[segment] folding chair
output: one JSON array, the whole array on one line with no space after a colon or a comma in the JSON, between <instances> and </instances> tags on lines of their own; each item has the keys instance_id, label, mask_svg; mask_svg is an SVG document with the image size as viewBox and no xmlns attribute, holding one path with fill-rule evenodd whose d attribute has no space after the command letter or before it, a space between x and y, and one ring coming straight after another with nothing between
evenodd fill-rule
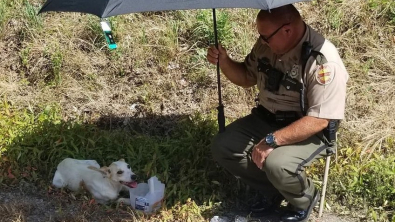
<instances>
[{"instance_id":1,"label":"folding chair","mask_svg":"<svg viewBox=\"0 0 395 222\"><path fill-rule=\"evenodd\" d=\"M320 204L319 209L319 213L318 217L322 217L325 203L325 198L328 179L329 171L331 156L336 153L337 149L337 145L336 143L337 137L336 133L340 122L339 120L330 120L327 128L323 131L324 135L325 142L327 145L326 153L327 153L325 164L324 176L323 181L323 185L321 193Z\"/></svg>"}]
</instances>

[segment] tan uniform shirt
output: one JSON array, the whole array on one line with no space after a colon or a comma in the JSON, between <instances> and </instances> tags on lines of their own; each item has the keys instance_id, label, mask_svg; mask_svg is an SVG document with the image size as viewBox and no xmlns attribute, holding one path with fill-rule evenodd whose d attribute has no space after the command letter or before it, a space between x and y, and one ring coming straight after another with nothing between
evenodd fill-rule
<instances>
[{"instance_id":1,"label":"tan uniform shirt","mask_svg":"<svg viewBox=\"0 0 395 222\"><path fill-rule=\"evenodd\" d=\"M268 46L259 39L254 46L252 50L245 60L245 64L247 68L249 77L254 79L257 83L259 91L259 103L267 109L274 113L277 111L296 111L301 113L300 98L300 91L288 89L281 84L277 92L271 92L266 89L265 84L267 80L266 74L262 72L258 72L258 59L265 59L273 67L287 75L291 79L305 84L305 107L306 115L326 119L343 119L344 115L346 94L346 83L349 76L335 46L311 28L310 26L306 25L306 31L302 39L296 47L284 55L277 55L272 52ZM318 65L316 59L311 56L307 62L303 82L301 73L303 62L301 58L302 49L302 45L305 41L309 41L313 47L313 50L321 52L325 57L327 61L324 65Z\"/></svg>"}]
</instances>

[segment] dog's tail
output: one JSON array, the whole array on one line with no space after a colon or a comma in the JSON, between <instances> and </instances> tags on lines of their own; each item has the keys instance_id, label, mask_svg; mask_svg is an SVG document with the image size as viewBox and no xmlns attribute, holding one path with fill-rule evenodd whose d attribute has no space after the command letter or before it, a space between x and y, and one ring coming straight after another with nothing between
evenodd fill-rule
<instances>
[{"instance_id":1,"label":"dog's tail","mask_svg":"<svg viewBox=\"0 0 395 222\"><path fill-rule=\"evenodd\" d=\"M58 169L55 173L55 176L54 176L52 184L56 187L58 188L62 188L66 186L67 186L67 185L61 175L58 171Z\"/></svg>"}]
</instances>

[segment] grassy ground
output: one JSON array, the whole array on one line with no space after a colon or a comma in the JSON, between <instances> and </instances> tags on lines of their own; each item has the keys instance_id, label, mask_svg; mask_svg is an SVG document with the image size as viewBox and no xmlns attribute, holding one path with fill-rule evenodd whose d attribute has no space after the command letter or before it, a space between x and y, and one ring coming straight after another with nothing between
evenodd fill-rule
<instances>
[{"instance_id":1,"label":"grassy ground","mask_svg":"<svg viewBox=\"0 0 395 222\"><path fill-rule=\"evenodd\" d=\"M217 129L216 121L217 91L215 68L205 61L206 48L212 41L211 10L201 10L143 13L118 16L110 19L119 49L111 51L107 48L97 17L75 13L51 13L35 16L44 1L38 0L1 0L0 6L0 183L5 187L20 185L24 181L47 189L57 164L65 157L95 159L103 166L123 156L143 181L155 174L167 185L165 208L156 219L165 221L176 218L195 221L207 218L220 202L234 201L245 194L245 187L214 164L209 153L209 144ZM338 157L331 170L328 203L334 211L362 212L367 220L392 221L395 204L394 124L395 68L395 3L391 0L349 0L302 3L297 5L307 23L321 32L338 47L351 77L348 86L346 117L341 126ZM235 9L218 10L218 27L220 39L234 59L242 60L249 51L257 36L254 24L256 10ZM241 89L222 78L223 99L228 123L248 113L254 104L255 89ZM309 170L318 186L323 164L318 164Z\"/></svg>"}]
</instances>

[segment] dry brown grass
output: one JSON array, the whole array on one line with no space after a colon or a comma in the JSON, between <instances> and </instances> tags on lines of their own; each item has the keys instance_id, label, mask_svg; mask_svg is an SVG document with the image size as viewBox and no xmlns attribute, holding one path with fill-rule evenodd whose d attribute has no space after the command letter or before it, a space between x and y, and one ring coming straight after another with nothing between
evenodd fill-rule
<instances>
[{"instance_id":1,"label":"dry brown grass","mask_svg":"<svg viewBox=\"0 0 395 222\"><path fill-rule=\"evenodd\" d=\"M111 114L118 116L136 116L136 109L129 109L133 105L146 113L175 114L181 114L197 112L210 113L217 105L217 96L215 69L200 58L194 63L190 62L190 57L195 55L199 49L195 42L189 41L188 24L182 24L178 33L171 33L171 21L166 14L151 15L146 18L139 14L135 14L122 16L116 24L119 50L112 52L106 51L104 40L97 41L101 36L99 30L91 31L92 17L70 13L64 14L46 14L43 19L44 26L38 33L30 30L27 38L23 39L15 35L10 35L3 38L5 42L15 42L7 48L12 52L8 61L3 61L1 67L5 67L5 72L10 74L0 77L3 86L1 94L7 94L9 100L24 106L29 104L33 107L39 104L55 102L61 104L66 116L78 116L86 109L98 115ZM224 103L228 106L227 115L231 117L236 117L240 115L240 110L247 113L248 107L253 103L245 104L247 100L252 101L251 95L245 94L246 90L237 88L223 78ZM61 75L61 82L54 86L49 82L54 80L50 73L53 71L51 58L58 52L62 54ZM25 31L24 27L18 26L10 28L8 24L5 29L14 33ZM200 69L198 74L204 77L204 82L196 82L194 70ZM194 16L197 12L186 12L185 17ZM175 36L169 37L168 32ZM244 46L238 44L235 48ZM243 57L238 54L233 57Z\"/></svg>"},{"instance_id":2,"label":"dry brown grass","mask_svg":"<svg viewBox=\"0 0 395 222\"><path fill-rule=\"evenodd\" d=\"M9 19L2 33L0 71L1 95L7 95L9 100L21 106L35 107L40 104L60 103L64 111L64 115L73 118L88 110L97 117L101 115L132 116L154 113L163 115L172 114L209 113L214 112L217 102L216 76L214 67L207 64L203 57L196 54L205 52L200 43L194 42L190 31L197 11L185 11L181 13L151 13L123 15L113 21L119 49L111 52L107 50L95 17L71 13L54 13L44 14L42 18L42 27L28 27L29 19L21 15ZM395 105L394 96L395 92L394 59L395 55L393 26L386 22L382 15L384 9L371 9L366 1L353 0L340 3L329 2L311 3L302 3L298 5L307 22L320 31L338 47L350 74L347 103L346 119L343 123L343 128L350 132L351 138L343 138L346 144L354 146L357 141L367 150L383 143L386 138L394 137L395 115L391 110ZM254 21L256 10L228 10L234 23L235 43L228 49L233 58L241 60L249 50L255 40ZM234 86L224 78L222 86L226 115L232 119L246 114L253 105L254 90L246 90ZM60 80L56 82L53 72L56 67L54 60L57 55L61 55ZM187 20L176 23L175 18ZM32 1L33 6L38 1Z\"/></svg>"},{"instance_id":3,"label":"dry brown grass","mask_svg":"<svg viewBox=\"0 0 395 222\"><path fill-rule=\"evenodd\" d=\"M133 14L120 16L113 19L114 31L119 49L111 52L107 49L98 25L98 19L94 17L75 13L50 13L42 15L42 26L35 24L24 12L24 0L5 0L14 2L0 27L0 96L5 97L17 107L27 107L32 110L46 104L60 104L65 119L72 119L88 113L94 119L110 115L121 117L144 117L152 114L161 115L188 115L197 112L207 115L214 115L218 104L215 68L207 63L204 58L206 43L197 41L193 36L193 25L196 21L197 11ZM350 75L347 99L346 118L342 123L341 145L362 149L363 158L367 158L373 153L394 153L389 141L395 139L395 114L392 110L395 105L395 43L394 24L390 24L383 15L385 7L372 8L367 1L349 0L347 1L323 1L297 4L307 23L321 32L337 46L343 58ZM234 25L233 29L235 36L227 50L234 59L242 60L249 51L257 35L254 29L255 10L236 10L227 10ZM247 114L254 104L254 89L243 89L235 86L222 76L222 90L226 116L228 121ZM10 206L0 206L0 216L11 217L11 221L25 221L23 213L29 210L20 205ZM33 5L39 5L42 0L28 0ZM176 215L161 215L162 218L171 218ZM187 217L183 213L180 205L180 217ZM58 77L54 74L56 70L60 70Z\"/></svg>"},{"instance_id":4,"label":"dry brown grass","mask_svg":"<svg viewBox=\"0 0 395 222\"><path fill-rule=\"evenodd\" d=\"M386 139L395 137L395 113L391 110L395 105L395 89L393 86L395 83L395 61L394 63L395 53L394 26L389 24L382 16L383 11L369 9L368 2L364 1L352 0L354 1L346 1L340 4L335 4L331 7L326 6L322 8L305 4L303 10L305 16L308 22L325 34L325 36L335 43L343 57L350 76L348 84L348 89L346 113L346 118L343 122L343 128L350 133L345 133L345 138L340 138L349 146L361 146L365 151L369 150L370 154L375 148L382 149L385 145ZM339 21L341 25L337 27L331 25L336 19L335 14L339 16ZM320 15L331 15L331 17L319 16ZM327 4L322 1L321 6ZM337 10L333 10L336 6ZM358 141L359 144L354 144Z\"/></svg>"},{"instance_id":5,"label":"dry brown grass","mask_svg":"<svg viewBox=\"0 0 395 222\"><path fill-rule=\"evenodd\" d=\"M0 218L2 218L1 221L6 222L25 222L26 220L24 214L25 214L23 209L27 207L28 206L16 206L16 204L9 204L7 205L3 204L5 205L0 205Z\"/></svg>"}]
</instances>

